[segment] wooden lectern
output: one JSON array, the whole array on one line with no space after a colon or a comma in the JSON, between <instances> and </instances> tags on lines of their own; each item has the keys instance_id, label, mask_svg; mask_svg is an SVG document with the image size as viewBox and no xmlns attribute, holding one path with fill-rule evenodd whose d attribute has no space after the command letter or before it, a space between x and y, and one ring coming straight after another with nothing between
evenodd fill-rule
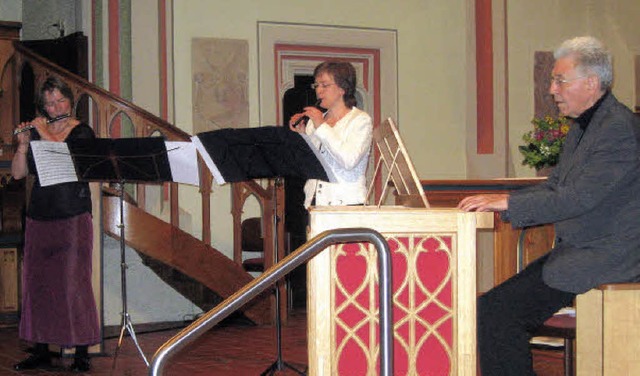
<instances>
[{"instance_id":1,"label":"wooden lectern","mask_svg":"<svg viewBox=\"0 0 640 376\"><path fill-rule=\"evenodd\" d=\"M311 207L309 238L331 229L350 227L368 227L380 232L388 241L392 252L394 341L394 375L476 375L476 228L493 228L493 213L468 213L453 209L411 208L400 206ZM308 268L308 306L309 375L375 375L378 371L379 348L378 344L377 257L372 245L365 243L349 243L331 246L310 261ZM405 150L399 141L400 152L381 153L388 170L387 180L392 179L403 183L412 182L405 189L410 197L414 188L419 186L415 199L407 197L407 202L425 202L420 182L401 171L413 171ZM401 166L394 172L394 162L403 159L410 166ZM389 121L381 126L394 126Z\"/></svg>"}]
</instances>

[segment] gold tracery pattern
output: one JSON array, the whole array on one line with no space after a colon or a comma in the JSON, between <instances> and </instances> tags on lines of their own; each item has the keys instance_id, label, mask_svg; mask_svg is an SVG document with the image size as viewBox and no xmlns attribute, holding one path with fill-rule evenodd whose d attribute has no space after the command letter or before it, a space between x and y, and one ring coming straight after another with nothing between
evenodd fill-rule
<instances>
[{"instance_id":1,"label":"gold tracery pattern","mask_svg":"<svg viewBox=\"0 0 640 376\"><path fill-rule=\"evenodd\" d=\"M394 375L450 375L453 356L454 309L452 305L454 282L452 266L454 234L386 234L392 253L393 275L394 356ZM373 246L366 243L351 243L334 246L332 252L332 290L334 357L332 375L377 375L379 350L378 341L378 288L377 255Z\"/></svg>"}]
</instances>

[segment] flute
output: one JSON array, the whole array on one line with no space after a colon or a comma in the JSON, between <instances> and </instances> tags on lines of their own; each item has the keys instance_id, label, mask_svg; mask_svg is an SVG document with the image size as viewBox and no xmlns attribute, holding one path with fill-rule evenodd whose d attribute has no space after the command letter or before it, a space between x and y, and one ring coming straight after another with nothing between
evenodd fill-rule
<instances>
[{"instance_id":1,"label":"flute","mask_svg":"<svg viewBox=\"0 0 640 376\"><path fill-rule=\"evenodd\" d=\"M302 116L304 117L299 118L296 122L291 125L294 127L295 127L301 123L303 121L308 121L310 117L306 116ZM321 102L322 102L322 99L318 99L314 105L314 107L319 107Z\"/></svg>"},{"instance_id":2,"label":"flute","mask_svg":"<svg viewBox=\"0 0 640 376\"><path fill-rule=\"evenodd\" d=\"M35 128L35 125L29 124L23 128L14 130L13 135L16 135ZM70 114L66 114L53 118L49 119L46 123L48 124L67 118L71 116Z\"/></svg>"}]
</instances>

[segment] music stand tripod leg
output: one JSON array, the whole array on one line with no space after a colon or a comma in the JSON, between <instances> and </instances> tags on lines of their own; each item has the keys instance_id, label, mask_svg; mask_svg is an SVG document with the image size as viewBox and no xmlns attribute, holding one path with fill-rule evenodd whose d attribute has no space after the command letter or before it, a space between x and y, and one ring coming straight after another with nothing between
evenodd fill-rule
<instances>
[{"instance_id":1,"label":"music stand tripod leg","mask_svg":"<svg viewBox=\"0 0 640 376\"><path fill-rule=\"evenodd\" d=\"M128 331L138 351L146 365L148 368L149 364L139 344L128 312L127 299L126 276L126 270L127 268L125 250L126 252L125 236L124 213L124 182L117 184L119 192L120 216L120 222L118 226L120 230L121 270L121 286L122 308L122 313L121 328L118 342L114 354L112 369L115 369L118 354L123 341L125 330Z\"/></svg>"},{"instance_id":2,"label":"music stand tripod leg","mask_svg":"<svg viewBox=\"0 0 640 376\"><path fill-rule=\"evenodd\" d=\"M285 370L287 368L295 372L301 376L306 376L306 373L300 371L291 365L283 361L282 352L282 335L280 311L280 281L274 285L275 314L276 340L277 353L275 362L270 365L266 370L262 372L260 376L275 375L276 372ZM277 211L278 205L277 195L278 195L277 189L282 183L280 178L276 178L274 185L273 203L274 211L273 234L274 242L274 264L277 264L279 260L278 257L278 224L279 220Z\"/></svg>"},{"instance_id":3,"label":"music stand tripod leg","mask_svg":"<svg viewBox=\"0 0 640 376\"><path fill-rule=\"evenodd\" d=\"M275 375L279 371L284 371L285 369L289 369L301 376L306 376L306 373L299 370L283 360L282 355L282 341L281 330L280 307L280 298L279 287L277 283L274 287L274 294L276 310L275 314L276 328L276 333L277 357L276 361L269 366L266 370L262 372L260 376Z\"/></svg>"}]
</instances>

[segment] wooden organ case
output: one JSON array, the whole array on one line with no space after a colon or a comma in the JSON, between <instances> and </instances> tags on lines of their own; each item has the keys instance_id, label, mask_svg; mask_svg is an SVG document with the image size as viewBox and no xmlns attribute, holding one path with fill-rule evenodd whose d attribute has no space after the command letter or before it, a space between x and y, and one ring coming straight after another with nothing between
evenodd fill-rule
<instances>
[{"instance_id":1,"label":"wooden organ case","mask_svg":"<svg viewBox=\"0 0 640 376\"><path fill-rule=\"evenodd\" d=\"M374 176L381 172L385 184L390 180L404 201L420 207L392 206L373 205L369 206L315 207L310 210L310 237L331 229L353 227L368 227L380 232L388 241L392 254L394 353L394 375L476 375L476 229L493 227L492 213L467 213L454 209L431 209L393 123L389 119L374 131L374 139L381 157ZM346 243L329 247L310 262L308 269L308 301L309 375L375 375L378 371L379 346L378 341L377 268L375 249L369 243Z\"/></svg>"}]
</instances>

